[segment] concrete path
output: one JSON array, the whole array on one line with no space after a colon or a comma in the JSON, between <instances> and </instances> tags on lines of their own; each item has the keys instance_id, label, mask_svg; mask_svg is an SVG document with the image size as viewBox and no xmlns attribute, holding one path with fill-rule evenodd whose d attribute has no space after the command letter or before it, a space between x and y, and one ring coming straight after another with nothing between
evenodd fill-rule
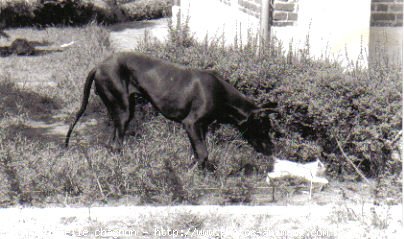
<instances>
[{"instance_id":1,"label":"concrete path","mask_svg":"<svg viewBox=\"0 0 404 239\"><path fill-rule=\"evenodd\" d=\"M400 238L402 232L401 223L401 214L402 206L376 207L371 204L348 204L344 206L335 204L322 205L309 204L304 206L279 206L275 205L265 206L132 206L106 207L70 208L10 208L0 209L0 238L7 238L304 238L366 238ZM376 214L379 220L389 220L385 226L377 226L371 216Z\"/></svg>"},{"instance_id":2,"label":"concrete path","mask_svg":"<svg viewBox=\"0 0 404 239\"><path fill-rule=\"evenodd\" d=\"M113 48L119 51L130 50L136 49L138 42L143 40L146 34L153 36L159 40L165 40L168 34L168 18L161 18L163 19L150 20L117 24L109 27L110 32L110 41Z\"/></svg>"}]
</instances>

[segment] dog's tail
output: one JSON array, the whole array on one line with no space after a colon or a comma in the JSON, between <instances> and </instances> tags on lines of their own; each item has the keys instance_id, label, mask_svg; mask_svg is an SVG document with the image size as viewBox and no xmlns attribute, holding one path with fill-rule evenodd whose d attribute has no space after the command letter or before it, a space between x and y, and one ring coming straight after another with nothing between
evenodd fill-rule
<instances>
[{"instance_id":1,"label":"dog's tail","mask_svg":"<svg viewBox=\"0 0 404 239\"><path fill-rule=\"evenodd\" d=\"M95 77L96 69L97 68L93 68L89 73L85 82L83 96L82 100L81 107L77 113L75 119L71 124L67 133L65 140L65 146L67 147L69 143L70 136L72 132L74 127L82 115L85 111L89 99L91 87Z\"/></svg>"}]
</instances>

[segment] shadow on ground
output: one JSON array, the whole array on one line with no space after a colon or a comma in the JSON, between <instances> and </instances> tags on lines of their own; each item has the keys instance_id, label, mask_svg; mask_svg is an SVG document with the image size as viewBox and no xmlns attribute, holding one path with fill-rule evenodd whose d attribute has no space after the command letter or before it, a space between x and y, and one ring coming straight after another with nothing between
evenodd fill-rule
<instances>
[{"instance_id":1,"label":"shadow on ground","mask_svg":"<svg viewBox=\"0 0 404 239\"><path fill-rule=\"evenodd\" d=\"M19 89L13 82L3 81L0 84L0 118L5 119L7 127L4 129L6 133L7 138L12 139L19 135L24 136L29 139L33 139L46 142L58 140L60 139L61 135L58 131L65 131L59 129L64 127L64 121L54 115L61 109L61 99L53 98L25 89Z\"/></svg>"},{"instance_id":2,"label":"shadow on ground","mask_svg":"<svg viewBox=\"0 0 404 239\"><path fill-rule=\"evenodd\" d=\"M2 81L0 84L0 96L1 100L0 105L0 116L11 116L26 115L30 118L34 120L40 120L52 123L54 111L61 109L61 100L56 98L52 98L48 96L42 95L36 92L31 91L24 89L20 89L16 87L14 83L9 81Z\"/></svg>"},{"instance_id":3,"label":"shadow on ground","mask_svg":"<svg viewBox=\"0 0 404 239\"><path fill-rule=\"evenodd\" d=\"M63 135L53 133L53 129L51 127L45 128L47 127L37 127L20 123L14 125L10 125L6 130L6 134L8 138L12 138L18 135L29 140L34 140L36 141L45 143L50 142L60 142L60 144L62 144L64 139Z\"/></svg>"}]
</instances>

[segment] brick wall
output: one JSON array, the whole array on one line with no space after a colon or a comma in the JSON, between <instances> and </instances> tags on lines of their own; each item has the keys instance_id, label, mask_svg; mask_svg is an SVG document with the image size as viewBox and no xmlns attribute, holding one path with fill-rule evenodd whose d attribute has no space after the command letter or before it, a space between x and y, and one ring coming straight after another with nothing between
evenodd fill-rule
<instances>
[{"instance_id":1,"label":"brick wall","mask_svg":"<svg viewBox=\"0 0 404 239\"><path fill-rule=\"evenodd\" d=\"M221 2L225 4L230 6L231 4L231 0L218 0Z\"/></svg>"},{"instance_id":2,"label":"brick wall","mask_svg":"<svg viewBox=\"0 0 404 239\"><path fill-rule=\"evenodd\" d=\"M272 12L272 26L292 26L297 21L298 15L298 0L272 0L273 7ZM259 18L261 10L261 0L238 0L239 8L242 11ZM220 1L226 1L222 0Z\"/></svg>"},{"instance_id":3,"label":"brick wall","mask_svg":"<svg viewBox=\"0 0 404 239\"><path fill-rule=\"evenodd\" d=\"M372 0L371 11L371 26L403 26L403 0ZM272 20L273 26L290 26L294 25L298 18L298 0L272 0L273 4ZM239 9L242 11L259 18L261 9L261 0L238 0ZM231 0L219 0L229 4Z\"/></svg>"},{"instance_id":4,"label":"brick wall","mask_svg":"<svg viewBox=\"0 0 404 239\"><path fill-rule=\"evenodd\" d=\"M238 0L239 9L244 12L248 14L252 15L258 18L259 18L261 11L261 0Z\"/></svg>"},{"instance_id":5,"label":"brick wall","mask_svg":"<svg viewBox=\"0 0 404 239\"><path fill-rule=\"evenodd\" d=\"M272 26L290 26L294 25L298 18L298 0L275 0L273 6L273 22Z\"/></svg>"},{"instance_id":6,"label":"brick wall","mask_svg":"<svg viewBox=\"0 0 404 239\"><path fill-rule=\"evenodd\" d=\"M371 7L371 26L386 26L399 27L403 26L403 0L372 0Z\"/></svg>"}]
</instances>

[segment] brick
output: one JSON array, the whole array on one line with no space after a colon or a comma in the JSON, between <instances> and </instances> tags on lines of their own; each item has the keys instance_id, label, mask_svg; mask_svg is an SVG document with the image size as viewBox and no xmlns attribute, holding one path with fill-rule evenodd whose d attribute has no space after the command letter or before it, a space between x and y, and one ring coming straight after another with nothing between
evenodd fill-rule
<instances>
[{"instance_id":1,"label":"brick","mask_svg":"<svg viewBox=\"0 0 404 239\"><path fill-rule=\"evenodd\" d=\"M245 8L241 7L239 7L239 10L245 13L254 17L259 18L260 15L256 12L254 12Z\"/></svg>"},{"instance_id":2,"label":"brick","mask_svg":"<svg viewBox=\"0 0 404 239\"><path fill-rule=\"evenodd\" d=\"M293 3L276 3L274 7L275 10L284 11L294 11L295 9L295 4Z\"/></svg>"},{"instance_id":3,"label":"brick","mask_svg":"<svg viewBox=\"0 0 404 239\"><path fill-rule=\"evenodd\" d=\"M372 17L371 15L372 21L394 21L395 19L395 14L391 13L372 13Z\"/></svg>"},{"instance_id":4,"label":"brick","mask_svg":"<svg viewBox=\"0 0 404 239\"><path fill-rule=\"evenodd\" d=\"M239 10L240 10L245 13L248 13L247 9L240 7L239 6Z\"/></svg>"},{"instance_id":5,"label":"brick","mask_svg":"<svg viewBox=\"0 0 404 239\"><path fill-rule=\"evenodd\" d=\"M247 2L245 2L242 6L252 11L256 12L260 11L260 7L253 3Z\"/></svg>"},{"instance_id":6,"label":"brick","mask_svg":"<svg viewBox=\"0 0 404 239\"><path fill-rule=\"evenodd\" d=\"M403 26L402 22L374 22L370 24L372 25L370 26L375 27L401 27Z\"/></svg>"},{"instance_id":7,"label":"brick","mask_svg":"<svg viewBox=\"0 0 404 239\"><path fill-rule=\"evenodd\" d=\"M228 0L221 0L219 1L225 4L230 6L231 4L232 3Z\"/></svg>"},{"instance_id":8,"label":"brick","mask_svg":"<svg viewBox=\"0 0 404 239\"><path fill-rule=\"evenodd\" d=\"M279 27L292 26L294 25L294 22L273 22L273 24L271 25Z\"/></svg>"},{"instance_id":9,"label":"brick","mask_svg":"<svg viewBox=\"0 0 404 239\"><path fill-rule=\"evenodd\" d=\"M256 12L260 11L260 8L258 6L254 5L252 5L250 9L254 12Z\"/></svg>"},{"instance_id":10,"label":"brick","mask_svg":"<svg viewBox=\"0 0 404 239\"><path fill-rule=\"evenodd\" d=\"M273 16L273 20L277 21L282 20L287 20L287 13L281 12L274 12Z\"/></svg>"},{"instance_id":11,"label":"brick","mask_svg":"<svg viewBox=\"0 0 404 239\"><path fill-rule=\"evenodd\" d=\"M377 9L377 5L376 4L372 4L371 7L371 11L376 11Z\"/></svg>"},{"instance_id":12,"label":"brick","mask_svg":"<svg viewBox=\"0 0 404 239\"><path fill-rule=\"evenodd\" d=\"M393 23L391 22L371 22L370 26L373 27L391 27Z\"/></svg>"},{"instance_id":13,"label":"brick","mask_svg":"<svg viewBox=\"0 0 404 239\"><path fill-rule=\"evenodd\" d=\"M296 13L288 13L288 15L287 20L290 21L296 21L298 18L298 14Z\"/></svg>"},{"instance_id":14,"label":"brick","mask_svg":"<svg viewBox=\"0 0 404 239\"><path fill-rule=\"evenodd\" d=\"M386 4L378 4L377 7L377 11L383 12L387 12L388 10L388 5Z\"/></svg>"},{"instance_id":15,"label":"brick","mask_svg":"<svg viewBox=\"0 0 404 239\"><path fill-rule=\"evenodd\" d=\"M390 10L394 12L403 12L403 4L395 3L397 4L394 4L390 5Z\"/></svg>"}]
</instances>

